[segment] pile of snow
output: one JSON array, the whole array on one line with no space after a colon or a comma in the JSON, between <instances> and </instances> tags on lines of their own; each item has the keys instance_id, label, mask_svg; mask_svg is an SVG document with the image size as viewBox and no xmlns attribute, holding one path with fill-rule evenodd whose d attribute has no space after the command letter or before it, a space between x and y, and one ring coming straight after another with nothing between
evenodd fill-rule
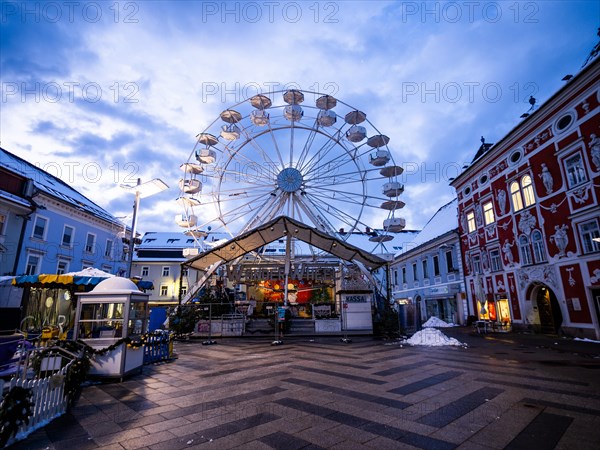
<instances>
[{"instance_id":1,"label":"pile of snow","mask_svg":"<svg viewBox=\"0 0 600 450\"><path fill-rule=\"evenodd\" d=\"M431 316L422 326L423 328L442 327L453 327L454 325L446 322L440 319L435 316Z\"/></svg>"},{"instance_id":2,"label":"pile of snow","mask_svg":"<svg viewBox=\"0 0 600 450\"><path fill-rule=\"evenodd\" d=\"M445 335L440 331L434 328L425 328L422 330L417 332L410 338L405 341L405 343L413 345L434 346L464 346L464 344L454 338L451 338Z\"/></svg>"},{"instance_id":3,"label":"pile of snow","mask_svg":"<svg viewBox=\"0 0 600 450\"><path fill-rule=\"evenodd\" d=\"M596 343L600 343L600 341L598 340L594 340L587 338L574 338L575 341L587 342Z\"/></svg>"}]
</instances>

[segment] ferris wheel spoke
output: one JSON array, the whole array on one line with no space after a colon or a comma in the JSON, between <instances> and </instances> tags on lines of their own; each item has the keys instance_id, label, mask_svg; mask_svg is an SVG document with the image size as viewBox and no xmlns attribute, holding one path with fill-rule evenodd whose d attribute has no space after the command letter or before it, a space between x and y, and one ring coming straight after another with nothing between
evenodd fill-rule
<instances>
[{"instance_id":1,"label":"ferris wheel spoke","mask_svg":"<svg viewBox=\"0 0 600 450\"><path fill-rule=\"evenodd\" d=\"M264 161L267 161L277 168L277 164L268 154L258 143L248 132L246 128L243 128L242 131L245 135L247 139L247 143L248 141L259 153L262 157ZM239 151L235 153L238 155Z\"/></svg>"},{"instance_id":2,"label":"ferris wheel spoke","mask_svg":"<svg viewBox=\"0 0 600 450\"><path fill-rule=\"evenodd\" d=\"M355 227L356 221L354 217L330 204L325 204L322 206L316 205L317 210L322 214L328 214L336 218L351 227L352 230ZM315 204L315 202L312 203Z\"/></svg>"},{"instance_id":3,"label":"ferris wheel spoke","mask_svg":"<svg viewBox=\"0 0 600 450\"><path fill-rule=\"evenodd\" d=\"M220 185L227 183L235 183L236 187L237 188L228 190L229 191L234 191L242 189L246 186L251 186L259 188L262 187L269 188L273 188L276 186L273 178L266 177L262 179L251 180L254 178L254 175L250 176L246 173L238 172L229 172L223 175L220 180Z\"/></svg>"},{"instance_id":4,"label":"ferris wheel spoke","mask_svg":"<svg viewBox=\"0 0 600 450\"><path fill-rule=\"evenodd\" d=\"M327 204L334 202L346 204L353 204L362 206L365 201L364 197L355 193L346 193L338 191L331 191L331 194L328 194L320 192L313 192L308 194L320 199ZM359 197L362 201L357 200Z\"/></svg>"},{"instance_id":5,"label":"ferris wheel spoke","mask_svg":"<svg viewBox=\"0 0 600 450\"><path fill-rule=\"evenodd\" d=\"M285 167L285 163L276 138L270 121L268 125L271 138L271 139L273 143L273 147L275 150L277 154L280 164L279 169L283 169Z\"/></svg>"},{"instance_id":6,"label":"ferris wheel spoke","mask_svg":"<svg viewBox=\"0 0 600 450\"><path fill-rule=\"evenodd\" d=\"M365 152L359 152L359 147L355 147L353 151L348 151L345 158L333 158L329 160L323 162L318 166L313 166L310 171L319 173L319 170L324 170L323 168L334 166L338 169L349 164L356 164L356 161L361 159L365 154L369 153L370 149Z\"/></svg>"},{"instance_id":7,"label":"ferris wheel spoke","mask_svg":"<svg viewBox=\"0 0 600 450\"><path fill-rule=\"evenodd\" d=\"M255 212L259 212L266 205L271 201L271 198L266 198L263 202L259 202L252 200L242 204L236 206L235 208L225 212L220 211L220 219L226 219L232 222L248 214L251 214Z\"/></svg>"},{"instance_id":8,"label":"ferris wheel spoke","mask_svg":"<svg viewBox=\"0 0 600 450\"><path fill-rule=\"evenodd\" d=\"M334 193L341 193L352 194L356 196L360 196L366 200L373 200L381 202L389 201L391 199L388 197L381 197L367 194L367 193L360 194L355 192L347 191L342 191L338 189L319 188L320 191L324 191ZM368 205L378 209L380 207L377 205ZM314 192L310 192L315 196Z\"/></svg>"},{"instance_id":9,"label":"ferris wheel spoke","mask_svg":"<svg viewBox=\"0 0 600 450\"><path fill-rule=\"evenodd\" d=\"M335 186L345 184L354 184L362 182L363 180L359 178L352 178L349 176L346 177L333 174L325 178L321 178L328 182L319 182L319 180L308 180L305 184L305 188L312 188L316 189L322 186Z\"/></svg>"},{"instance_id":10,"label":"ferris wheel spoke","mask_svg":"<svg viewBox=\"0 0 600 450\"><path fill-rule=\"evenodd\" d=\"M229 173L246 177L252 172L252 176L266 180L273 180L277 169L274 163L266 161L262 166L254 160L248 157L238 150L234 155L233 153L227 162L225 167L214 169L221 177L225 174Z\"/></svg>"},{"instance_id":11,"label":"ferris wheel spoke","mask_svg":"<svg viewBox=\"0 0 600 450\"><path fill-rule=\"evenodd\" d=\"M347 153L347 150L339 140L331 138L326 142L320 148L316 149L315 153L311 157L300 169L304 173L310 173L314 166L319 165L326 156L338 146L342 147Z\"/></svg>"},{"instance_id":12,"label":"ferris wheel spoke","mask_svg":"<svg viewBox=\"0 0 600 450\"><path fill-rule=\"evenodd\" d=\"M329 174L323 171L324 176L305 177L306 182L314 182L331 179L333 177ZM347 172L339 174L335 174L335 178L339 177L342 178L348 177L348 179L359 180L362 178L349 178L353 176L356 177L358 173L354 172ZM376 172L379 173L380 167L370 169L366 169L362 172L366 175ZM368 178L365 176L364 180L380 180L383 178L380 174L375 178Z\"/></svg>"},{"instance_id":13,"label":"ferris wheel spoke","mask_svg":"<svg viewBox=\"0 0 600 450\"><path fill-rule=\"evenodd\" d=\"M314 123L311 130L310 130L307 138L304 145L297 162L296 167L300 167L303 165L304 161L309 154L312 146L317 135L318 127L319 126L317 120L315 119Z\"/></svg>"}]
</instances>

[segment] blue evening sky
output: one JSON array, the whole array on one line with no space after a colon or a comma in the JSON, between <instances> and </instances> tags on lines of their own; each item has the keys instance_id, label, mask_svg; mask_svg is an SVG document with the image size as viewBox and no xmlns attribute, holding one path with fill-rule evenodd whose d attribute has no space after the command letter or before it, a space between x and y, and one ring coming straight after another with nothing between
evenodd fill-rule
<instances>
[{"instance_id":1,"label":"blue evening sky","mask_svg":"<svg viewBox=\"0 0 600 450\"><path fill-rule=\"evenodd\" d=\"M439 207L452 199L454 192L447 182L474 156L483 135L487 142L496 142L520 122L520 115L529 109L530 94L541 104L563 85L562 76L576 73L598 40L600 1L414 2L309 1L305 2L85 1L71 2L0 2L0 77L1 85L0 146L64 179L115 216L130 216L132 199L118 184L161 177L172 189L142 201L139 231L177 231L173 216L181 211L176 201L180 164L187 161L197 136L226 108L252 94L293 87L332 95L366 113L378 130L389 136L395 162L405 168L404 216L409 228L421 228Z\"/></svg>"}]
</instances>

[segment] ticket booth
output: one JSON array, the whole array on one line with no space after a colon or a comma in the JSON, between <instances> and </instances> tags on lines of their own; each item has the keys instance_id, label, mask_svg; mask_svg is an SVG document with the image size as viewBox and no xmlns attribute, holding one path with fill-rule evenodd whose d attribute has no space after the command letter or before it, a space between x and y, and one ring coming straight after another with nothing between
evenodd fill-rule
<instances>
[{"instance_id":1,"label":"ticket booth","mask_svg":"<svg viewBox=\"0 0 600 450\"><path fill-rule=\"evenodd\" d=\"M134 341L139 340L143 334L147 332L149 313L148 302L149 294L141 292L130 279L119 277L112 277L101 282L91 291L87 293L78 293L74 338L82 340L94 349L100 350L115 344L124 338L129 338ZM135 371L141 371L143 364L144 350L143 346L135 347L130 345L126 342L121 342L116 348L103 355L96 355L91 360L90 375L95 376L115 378L121 378Z\"/></svg>"}]
</instances>

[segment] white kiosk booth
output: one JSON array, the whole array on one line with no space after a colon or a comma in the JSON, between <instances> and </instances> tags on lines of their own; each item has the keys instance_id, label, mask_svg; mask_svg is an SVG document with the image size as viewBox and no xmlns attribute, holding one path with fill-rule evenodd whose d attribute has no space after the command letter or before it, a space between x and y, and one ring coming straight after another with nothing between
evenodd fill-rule
<instances>
[{"instance_id":1,"label":"white kiosk booth","mask_svg":"<svg viewBox=\"0 0 600 450\"><path fill-rule=\"evenodd\" d=\"M341 298L342 310L342 329L346 331L369 333L373 333L372 308L371 304L373 292L372 290L344 290L339 292Z\"/></svg>"},{"instance_id":2,"label":"white kiosk booth","mask_svg":"<svg viewBox=\"0 0 600 450\"><path fill-rule=\"evenodd\" d=\"M99 350L106 348L125 338L129 338L134 341L147 331L149 314L148 303L149 294L141 292L130 279L119 277L113 277L102 281L90 292L76 294L78 298L74 334L74 339L80 339L93 348ZM143 367L144 350L143 345L136 347L129 346L125 341L104 355L97 355L91 359L90 375L104 377L121 378L134 371L139 370Z\"/></svg>"}]
</instances>

